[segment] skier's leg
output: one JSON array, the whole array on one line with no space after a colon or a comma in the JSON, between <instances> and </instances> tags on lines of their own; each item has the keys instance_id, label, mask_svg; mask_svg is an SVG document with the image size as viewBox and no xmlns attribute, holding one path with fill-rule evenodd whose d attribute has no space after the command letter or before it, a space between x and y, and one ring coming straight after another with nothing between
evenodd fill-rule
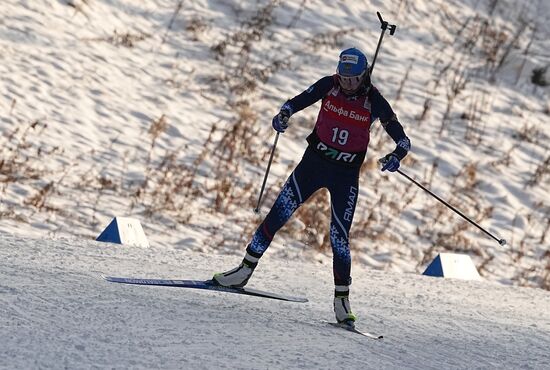
<instances>
[{"instance_id":1,"label":"skier's leg","mask_svg":"<svg viewBox=\"0 0 550 370\"><path fill-rule=\"evenodd\" d=\"M319 188L315 183L314 179L315 175L306 173L303 168L297 167L294 172L290 175L277 198L270 211L258 227L252 238L249 248L254 253L263 254L270 244L274 236L286 223L297 209Z\"/></svg>"},{"instance_id":2,"label":"skier's leg","mask_svg":"<svg viewBox=\"0 0 550 370\"><path fill-rule=\"evenodd\" d=\"M333 254L333 267L335 288L334 307L336 318L338 322L346 322L352 326L356 316L352 313L349 301L349 287L351 284L351 258L349 242L349 234L351 227L355 210L359 190L358 185L358 172L351 170L344 175L338 177L338 182L334 182L329 188L331 195L331 212L330 237Z\"/></svg>"},{"instance_id":3,"label":"skier's leg","mask_svg":"<svg viewBox=\"0 0 550 370\"><path fill-rule=\"evenodd\" d=\"M228 286L242 286L246 285L254 270L259 260L270 244L275 234L288 220L297 209L321 186L321 182L319 178L319 171L316 171L316 161L315 154L306 152L303 159L291 174L287 180L270 211L263 221L258 227L246 249L246 254L241 264L237 267L227 272L214 275L213 280L221 285Z\"/></svg>"},{"instance_id":4,"label":"skier's leg","mask_svg":"<svg viewBox=\"0 0 550 370\"><path fill-rule=\"evenodd\" d=\"M351 259L349 241L349 234L353 219L359 190L357 182L352 182L339 187L338 190L331 189L331 210L330 237L333 254L333 259L334 281L336 285L349 285L351 269Z\"/></svg>"}]
</instances>

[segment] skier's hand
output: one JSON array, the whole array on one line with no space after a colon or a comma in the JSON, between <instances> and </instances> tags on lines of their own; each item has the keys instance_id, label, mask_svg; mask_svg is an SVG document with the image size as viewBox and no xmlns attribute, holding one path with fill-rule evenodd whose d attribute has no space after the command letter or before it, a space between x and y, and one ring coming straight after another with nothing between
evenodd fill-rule
<instances>
[{"instance_id":1,"label":"skier's hand","mask_svg":"<svg viewBox=\"0 0 550 370\"><path fill-rule=\"evenodd\" d=\"M282 107L279 113L274 117L272 121L272 125L273 129L280 133L284 133L284 132L288 127L288 121L290 117L292 114L292 110L288 103L285 103Z\"/></svg>"},{"instance_id":2,"label":"skier's hand","mask_svg":"<svg viewBox=\"0 0 550 370\"><path fill-rule=\"evenodd\" d=\"M387 170L391 172L394 172L398 170L400 166L400 161L398 157L394 153L390 153L384 157L379 159L379 161L383 166L382 165L381 171L383 171Z\"/></svg>"}]
</instances>

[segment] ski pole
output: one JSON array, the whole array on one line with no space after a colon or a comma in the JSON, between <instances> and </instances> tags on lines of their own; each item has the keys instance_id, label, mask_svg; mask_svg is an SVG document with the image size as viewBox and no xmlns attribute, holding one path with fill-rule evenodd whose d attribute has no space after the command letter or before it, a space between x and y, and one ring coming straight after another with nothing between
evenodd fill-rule
<instances>
[{"instance_id":1,"label":"ski pole","mask_svg":"<svg viewBox=\"0 0 550 370\"><path fill-rule=\"evenodd\" d=\"M482 231L487 235L496 241L502 246L506 245L506 239L500 239L496 237L485 229L458 210L425 187L406 174L397 168L397 172L413 183L432 196L449 208L466 220L470 223L475 226ZM378 162L384 164L384 158L381 158Z\"/></svg>"},{"instance_id":2,"label":"ski pole","mask_svg":"<svg viewBox=\"0 0 550 370\"><path fill-rule=\"evenodd\" d=\"M259 210L261 205L263 194L268 176L272 162L280 133L278 132L277 132L273 146L270 156L267 168L265 174L259 197L256 208L254 210L255 213L259 213Z\"/></svg>"},{"instance_id":3,"label":"ski pole","mask_svg":"<svg viewBox=\"0 0 550 370\"><path fill-rule=\"evenodd\" d=\"M506 239L500 239L496 237L485 229L458 210L426 188L422 185L400 170L398 168L397 172L431 195L463 218L482 231L487 235L496 241L503 247L506 243Z\"/></svg>"},{"instance_id":4,"label":"ski pole","mask_svg":"<svg viewBox=\"0 0 550 370\"><path fill-rule=\"evenodd\" d=\"M394 35L396 29L396 25L390 25L387 21L383 20L382 16L381 16L380 12L377 12L377 15L381 23L381 28L382 30L375 53L374 58L373 56L373 61L370 68L369 73L371 75L374 68L375 62L377 58L382 41L382 40L387 29L389 29L390 33L390 35Z\"/></svg>"}]
</instances>

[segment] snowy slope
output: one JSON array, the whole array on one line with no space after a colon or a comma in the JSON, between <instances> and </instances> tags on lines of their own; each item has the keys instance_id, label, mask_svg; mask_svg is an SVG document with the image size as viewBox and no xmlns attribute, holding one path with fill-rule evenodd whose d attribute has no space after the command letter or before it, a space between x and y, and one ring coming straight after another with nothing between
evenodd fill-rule
<instances>
[{"instance_id":1,"label":"snowy slope","mask_svg":"<svg viewBox=\"0 0 550 370\"><path fill-rule=\"evenodd\" d=\"M546 369L550 367L550 295L544 290L512 287L486 282L467 282L424 277L412 274L381 272L356 268L352 304L359 318L359 326L385 334L383 341L375 341L326 326L320 321L332 319L332 278L328 269L312 264L267 257L249 284L255 287L306 296L310 301L305 304L281 302L237 295L171 288L125 286L107 283L99 277L99 273L147 277L184 278L208 278L211 273L237 261L236 257L224 257L155 247L144 249L73 239L44 240L18 237L0 233L0 330L0 368L13 369L79 368L252 369L368 369L373 368L441 369L504 368Z\"/></svg>"},{"instance_id":2,"label":"snowy slope","mask_svg":"<svg viewBox=\"0 0 550 370\"><path fill-rule=\"evenodd\" d=\"M397 175L380 175L374 162L394 147L380 128L374 128L370 152L361 181L361 197L352 234L355 265L396 272L420 272L438 252L452 250L470 254L486 279L514 284L548 287L550 277L549 230L550 225L548 141L548 89L530 83L532 70L549 65L548 1L463 1L336 2L326 0L304 1L156 1L58 0L35 1L5 0L0 8L0 133L0 231L35 237L79 236L88 239L96 237L115 215L139 217L153 245L173 249L240 254L260 218L252 214L274 136L269 123L281 103L324 75L333 73L340 49L354 44L372 56L379 36L378 10L399 28L394 37L386 36L373 79L394 107L413 142L413 149L403 168L499 237L509 240L504 249ZM326 242L327 206L322 198L301 212L275 239L272 254L330 264L330 251ZM313 107L293 117L291 129L281 138L268 184L264 214L305 147L304 139L311 129L317 108Z\"/></svg>"}]
</instances>

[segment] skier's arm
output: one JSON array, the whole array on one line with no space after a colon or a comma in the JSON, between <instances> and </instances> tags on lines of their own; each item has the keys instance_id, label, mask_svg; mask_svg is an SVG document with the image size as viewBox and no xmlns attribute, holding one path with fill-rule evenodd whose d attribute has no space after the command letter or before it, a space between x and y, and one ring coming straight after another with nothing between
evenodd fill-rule
<instances>
[{"instance_id":1,"label":"skier's arm","mask_svg":"<svg viewBox=\"0 0 550 370\"><path fill-rule=\"evenodd\" d=\"M335 80L333 76L325 76L313 84L309 88L293 98L284 103L289 105L293 114L301 110L306 108L320 100L329 93L328 92L334 87Z\"/></svg>"},{"instance_id":2,"label":"skier's arm","mask_svg":"<svg viewBox=\"0 0 550 370\"><path fill-rule=\"evenodd\" d=\"M395 155L400 161L407 155L411 145L409 138L406 135L402 126L398 120L396 115L387 101L380 93L377 89L373 87L370 92L371 96L373 120L379 118L383 127L396 144L395 150L388 155Z\"/></svg>"},{"instance_id":3,"label":"skier's arm","mask_svg":"<svg viewBox=\"0 0 550 370\"><path fill-rule=\"evenodd\" d=\"M288 119L295 113L313 104L321 99L333 88L335 81L333 76L326 76L316 82L306 90L284 103L279 112L272 120L272 126L277 132L282 133L285 131L288 126Z\"/></svg>"}]
</instances>

